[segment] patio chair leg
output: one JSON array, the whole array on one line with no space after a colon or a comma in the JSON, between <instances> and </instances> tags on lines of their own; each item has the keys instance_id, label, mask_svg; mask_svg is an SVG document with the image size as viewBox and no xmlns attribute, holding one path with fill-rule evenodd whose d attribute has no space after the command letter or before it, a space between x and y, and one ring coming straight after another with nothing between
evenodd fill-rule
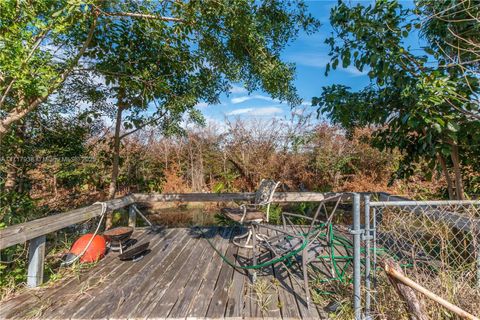
<instances>
[{"instance_id":1,"label":"patio chair leg","mask_svg":"<svg viewBox=\"0 0 480 320\"><path fill-rule=\"evenodd\" d=\"M245 234L233 237L232 241L236 246L244 248L251 249L253 245L249 245L252 236L252 232L250 228L249 228L247 232ZM243 243L242 244L239 240L245 239L246 237L246 241Z\"/></svg>"},{"instance_id":2,"label":"patio chair leg","mask_svg":"<svg viewBox=\"0 0 480 320\"><path fill-rule=\"evenodd\" d=\"M251 228L249 228L247 233L238 236L234 236L232 241L235 245L243 248L252 249L254 245L250 244L253 236L253 233ZM257 241L265 241L265 235L260 234L256 233L255 236ZM240 242L239 240L245 239L246 238L245 242Z\"/></svg>"},{"instance_id":3,"label":"patio chair leg","mask_svg":"<svg viewBox=\"0 0 480 320\"><path fill-rule=\"evenodd\" d=\"M307 248L305 248L302 253L302 265L305 291L305 295L307 307L308 310L310 307L310 295L308 279L308 266L307 262L308 256L308 252Z\"/></svg>"}]
</instances>

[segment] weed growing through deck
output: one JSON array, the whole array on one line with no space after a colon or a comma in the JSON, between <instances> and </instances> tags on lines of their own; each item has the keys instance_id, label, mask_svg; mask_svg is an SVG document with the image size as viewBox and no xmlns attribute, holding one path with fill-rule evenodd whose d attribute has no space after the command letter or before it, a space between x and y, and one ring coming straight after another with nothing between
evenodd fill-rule
<instances>
[{"instance_id":1,"label":"weed growing through deck","mask_svg":"<svg viewBox=\"0 0 480 320\"><path fill-rule=\"evenodd\" d=\"M348 276L345 283L337 280L323 281L321 280L325 280L323 274L312 280L311 287L312 302L322 308L324 308L331 303L336 303L340 306L334 312L330 312L329 315L332 319L346 320L354 319L354 314L351 299L353 292Z\"/></svg>"},{"instance_id":2,"label":"weed growing through deck","mask_svg":"<svg viewBox=\"0 0 480 320\"><path fill-rule=\"evenodd\" d=\"M44 313L52 304L52 303L51 299L46 299L45 301L41 301L39 298L39 304L40 305L36 306L27 313L25 317L28 318L37 318L41 317Z\"/></svg>"},{"instance_id":3,"label":"weed growing through deck","mask_svg":"<svg viewBox=\"0 0 480 320\"><path fill-rule=\"evenodd\" d=\"M271 311L270 307L274 302L274 295L271 290L274 290L278 292L275 284L273 281L265 279L258 279L256 282L250 285L252 290L256 297L249 297L256 302L262 312L266 312Z\"/></svg>"}]
</instances>

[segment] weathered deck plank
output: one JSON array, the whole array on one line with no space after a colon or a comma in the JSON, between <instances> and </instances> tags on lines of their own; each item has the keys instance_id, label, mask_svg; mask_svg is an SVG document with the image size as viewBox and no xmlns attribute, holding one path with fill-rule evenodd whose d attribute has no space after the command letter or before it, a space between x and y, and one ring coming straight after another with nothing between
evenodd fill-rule
<instances>
[{"instance_id":1,"label":"weathered deck plank","mask_svg":"<svg viewBox=\"0 0 480 320\"><path fill-rule=\"evenodd\" d=\"M89 270L78 279L74 278L61 281L58 285L29 291L2 303L0 310L0 318L31 318L86 319L167 318L174 319L197 318L274 319L325 318L317 312L315 307L307 313L300 301L304 294L303 289L291 279L286 270L279 264L259 271L258 280L269 282L268 303L263 305L259 301L255 286L245 271L234 269L225 263L205 239L197 237L192 229L185 228L167 229L157 234L140 231L133 234L140 244L149 240L151 252L138 262L122 262L117 258L118 254L110 254L96 266ZM215 247L230 260L240 263L237 258L250 258L252 250L234 247L230 241L235 231L231 228L213 227L206 232Z\"/></svg>"},{"instance_id":2,"label":"weathered deck plank","mask_svg":"<svg viewBox=\"0 0 480 320\"><path fill-rule=\"evenodd\" d=\"M206 277L203 282L195 298L187 315L189 317L195 317L202 318L206 316L213 292L216 283L223 263L220 257L216 253L209 266L209 270ZM232 229L225 228L222 233L220 237L224 238L221 244L218 249L224 255L229 246L228 243L232 233Z\"/></svg>"},{"instance_id":3,"label":"weathered deck plank","mask_svg":"<svg viewBox=\"0 0 480 320\"><path fill-rule=\"evenodd\" d=\"M232 290L229 291L229 295L226 308L225 317L232 318L240 319L244 317L245 311L245 295L246 293L244 283L245 285L245 279L248 279L248 272L244 270L239 270L234 271L231 287ZM239 248L237 254L235 261L240 257L244 257L248 256L249 249L245 248ZM247 230L245 229L239 229L238 235Z\"/></svg>"},{"instance_id":4,"label":"weathered deck plank","mask_svg":"<svg viewBox=\"0 0 480 320\"><path fill-rule=\"evenodd\" d=\"M203 266L209 244L205 241L196 241L192 243L193 249L193 253L186 260L182 267L179 268L177 273L168 285L162 297L158 292L155 299L159 301L156 304L152 303L153 308L148 308L147 312L149 317L168 316L171 310L179 298L182 294L184 287L188 284L191 277L203 270ZM215 236L217 229L213 228L204 234L208 236Z\"/></svg>"},{"instance_id":5,"label":"weathered deck plank","mask_svg":"<svg viewBox=\"0 0 480 320\"><path fill-rule=\"evenodd\" d=\"M30 290L25 293L20 301L13 299L2 304L2 308L0 308L0 318L21 318L36 313L35 310L40 303L44 311L52 314L63 305L67 305L70 302L75 301L79 294L87 284L92 283L102 275L109 274L115 266L115 262L118 254L113 253L106 256L103 260L90 270L77 276L72 276L62 281L60 281L53 286L42 287ZM136 240L143 241L148 234L144 229L138 229L135 234ZM60 300L56 297L62 297ZM55 304L51 303L55 300Z\"/></svg>"},{"instance_id":6,"label":"weathered deck plank","mask_svg":"<svg viewBox=\"0 0 480 320\"><path fill-rule=\"evenodd\" d=\"M206 318L223 318L225 313L229 290L231 289L232 280L235 269L225 263L222 263L222 267L219 274L213 293L209 307L206 314ZM235 256L238 251L238 247L234 246L229 246L226 253L226 258L233 262ZM232 233L231 237L235 236L235 229Z\"/></svg>"},{"instance_id":7,"label":"weathered deck plank","mask_svg":"<svg viewBox=\"0 0 480 320\"><path fill-rule=\"evenodd\" d=\"M169 230L160 237L155 237L150 239L150 247L151 253L142 259L140 263L130 262L120 262L121 267L110 273L109 281L99 290L95 290L90 293L90 300L84 304L87 306L78 310L73 317L86 317L90 315L93 317L103 318L111 315L117 309L119 305L128 300L129 296L133 291L137 284L147 280L145 276L149 270L162 261L164 254L175 248L175 244L181 241L186 234ZM109 301L108 305L102 305L102 301Z\"/></svg>"},{"instance_id":8,"label":"weathered deck plank","mask_svg":"<svg viewBox=\"0 0 480 320\"><path fill-rule=\"evenodd\" d=\"M146 308L156 301L156 294L163 294L163 288L169 283L169 279L174 277L178 269L185 261L192 251L191 243L192 239L188 234L188 231L184 230L187 236L172 249L161 263L146 276L146 280L138 285L132 292L131 297L128 302L120 306L117 312L122 315L128 315L129 318L139 318L143 316L147 316Z\"/></svg>"},{"instance_id":9,"label":"weathered deck plank","mask_svg":"<svg viewBox=\"0 0 480 320\"><path fill-rule=\"evenodd\" d=\"M195 271L191 275L182 292L178 295L178 299L173 307L169 312L168 317L175 318L181 318L188 314L189 309L199 290L202 283L208 274L209 268L214 256L209 253L210 246L204 241L206 249ZM217 247L218 247L222 239L217 233L223 229L215 228L212 235L212 244Z\"/></svg>"}]
</instances>

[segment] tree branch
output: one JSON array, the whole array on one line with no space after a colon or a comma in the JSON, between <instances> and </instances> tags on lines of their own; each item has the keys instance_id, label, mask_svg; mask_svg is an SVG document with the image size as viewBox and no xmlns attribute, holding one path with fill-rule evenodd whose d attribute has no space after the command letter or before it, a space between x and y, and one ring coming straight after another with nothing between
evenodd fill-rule
<instances>
[{"instance_id":1,"label":"tree branch","mask_svg":"<svg viewBox=\"0 0 480 320\"><path fill-rule=\"evenodd\" d=\"M121 140L127 136L128 136L140 130L153 123L154 123L162 118L166 115L167 111L166 109L161 115L149 121L148 121L132 130L128 132L127 132L120 136L120 140Z\"/></svg>"},{"instance_id":2,"label":"tree branch","mask_svg":"<svg viewBox=\"0 0 480 320\"><path fill-rule=\"evenodd\" d=\"M124 17L140 18L145 19L159 20L169 22L185 22L185 20L178 18L162 16L153 15L149 14L138 13L124 12L109 12L101 11L101 13L107 16Z\"/></svg>"},{"instance_id":3,"label":"tree branch","mask_svg":"<svg viewBox=\"0 0 480 320\"><path fill-rule=\"evenodd\" d=\"M21 64L22 67L28 62L33 55L36 50L44 39L50 30L50 28L47 29L41 32L35 41L33 46L25 61ZM10 82L5 91L0 99L0 108L4 103L5 101L7 96L16 80L14 77Z\"/></svg>"},{"instance_id":4,"label":"tree branch","mask_svg":"<svg viewBox=\"0 0 480 320\"><path fill-rule=\"evenodd\" d=\"M94 10L94 19L90 27L90 29L86 39L81 48L75 57L71 62L69 67L63 72L50 88L47 93L35 99L26 107L21 105L13 109L5 118L0 121L0 137L6 132L11 124L21 119L26 116L29 112L33 111L37 106L45 101L53 91L55 91L66 79L85 52L93 37L94 32L97 24L98 16L98 12Z\"/></svg>"}]
</instances>

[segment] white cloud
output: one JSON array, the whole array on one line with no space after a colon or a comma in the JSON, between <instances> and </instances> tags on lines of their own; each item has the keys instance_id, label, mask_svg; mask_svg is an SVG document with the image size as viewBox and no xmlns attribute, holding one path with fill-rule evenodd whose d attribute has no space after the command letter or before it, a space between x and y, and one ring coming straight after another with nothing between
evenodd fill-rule
<instances>
[{"instance_id":1,"label":"white cloud","mask_svg":"<svg viewBox=\"0 0 480 320\"><path fill-rule=\"evenodd\" d=\"M233 98L232 97L231 102L235 104L240 103L247 101L251 99L251 97L247 96L240 96L242 97Z\"/></svg>"},{"instance_id":2,"label":"white cloud","mask_svg":"<svg viewBox=\"0 0 480 320\"><path fill-rule=\"evenodd\" d=\"M311 67L324 68L326 65L330 60L329 56L327 54L307 53L296 53L298 54L293 54L289 56L288 55L288 60L293 62L299 65L307 66Z\"/></svg>"},{"instance_id":3,"label":"white cloud","mask_svg":"<svg viewBox=\"0 0 480 320\"><path fill-rule=\"evenodd\" d=\"M307 66L311 67L324 68L330 62L330 58L327 54L305 53L294 54L289 56L288 59L293 62L299 65ZM349 66L349 67L336 70L341 70L350 74L353 76L363 76L368 74L368 70L360 71L354 66ZM334 72L333 68L331 72Z\"/></svg>"},{"instance_id":4,"label":"white cloud","mask_svg":"<svg viewBox=\"0 0 480 320\"><path fill-rule=\"evenodd\" d=\"M296 115L301 116L304 114L305 110L303 109L293 109L292 111L292 115Z\"/></svg>"},{"instance_id":5,"label":"white cloud","mask_svg":"<svg viewBox=\"0 0 480 320\"><path fill-rule=\"evenodd\" d=\"M269 106L271 107L250 108L245 108L237 109L227 113L226 115L229 116L241 115L258 116L267 116L276 114L283 113L283 110L281 108L274 106Z\"/></svg>"},{"instance_id":6,"label":"white cloud","mask_svg":"<svg viewBox=\"0 0 480 320\"><path fill-rule=\"evenodd\" d=\"M200 102L196 104L195 107L200 108L204 108L208 106L209 106L209 104L205 102Z\"/></svg>"},{"instance_id":7,"label":"white cloud","mask_svg":"<svg viewBox=\"0 0 480 320\"><path fill-rule=\"evenodd\" d=\"M312 105L311 101L304 101L300 104L303 106L311 106Z\"/></svg>"},{"instance_id":8,"label":"white cloud","mask_svg":"<svg viewBox=\"0 0 480 320\"><path fill-rule=\"evenodd\" d=\"M242 96L230 99L233 104L243 103L243 102L256 99L256 100L273 101L278 102L280 101L267 96L261 95L254 95L250 96Z\"/></svg>"},{"instance_id":9,"label":"white cloud","mask_svg":"<svg viewBox=\"0 0 480 320\"><path fill-rule=\"evenodd\" d=\"M344 71L354 76L363 76L368 74L368 71L365 70L363 71L358 70L357 68L353 66L349 66L349 67L342 69Z\"/></svg>"},{"instance_id":10,"label":"white cloud","mask_svg":"<svg viewBox=\"0 0 480 320\"><path fill-rule=\"evenodd\" d=\"M247 91L244 87L240 87L240 86L233 85L230 91L231 91L231 93L239 94L240 93L246 93Z\"/></svg>"},{"instance_id":11,"label":"white cloud","mask_svg":"<svg viewBox=\"0 0 480 320\"><path fill-rule=\"evenodd\" d=\"M281 108L275 107L266 107L262 108L255 109L249 114L256 116L263 116L276 114L281 113L283 113L283 111Z\"/></svg>"},{"instance_id":12,"label":"white cloud","mask_svg":"<svg viewBox=\"0 0 480 320\"><path fill-rule=\"evenodd\" d=\"M227 113L225 114L228 116L238 115L245 114L249 113L253 111L253 108L243 108L241 109L237 109Z\"/></svg>"}]
</instances>

